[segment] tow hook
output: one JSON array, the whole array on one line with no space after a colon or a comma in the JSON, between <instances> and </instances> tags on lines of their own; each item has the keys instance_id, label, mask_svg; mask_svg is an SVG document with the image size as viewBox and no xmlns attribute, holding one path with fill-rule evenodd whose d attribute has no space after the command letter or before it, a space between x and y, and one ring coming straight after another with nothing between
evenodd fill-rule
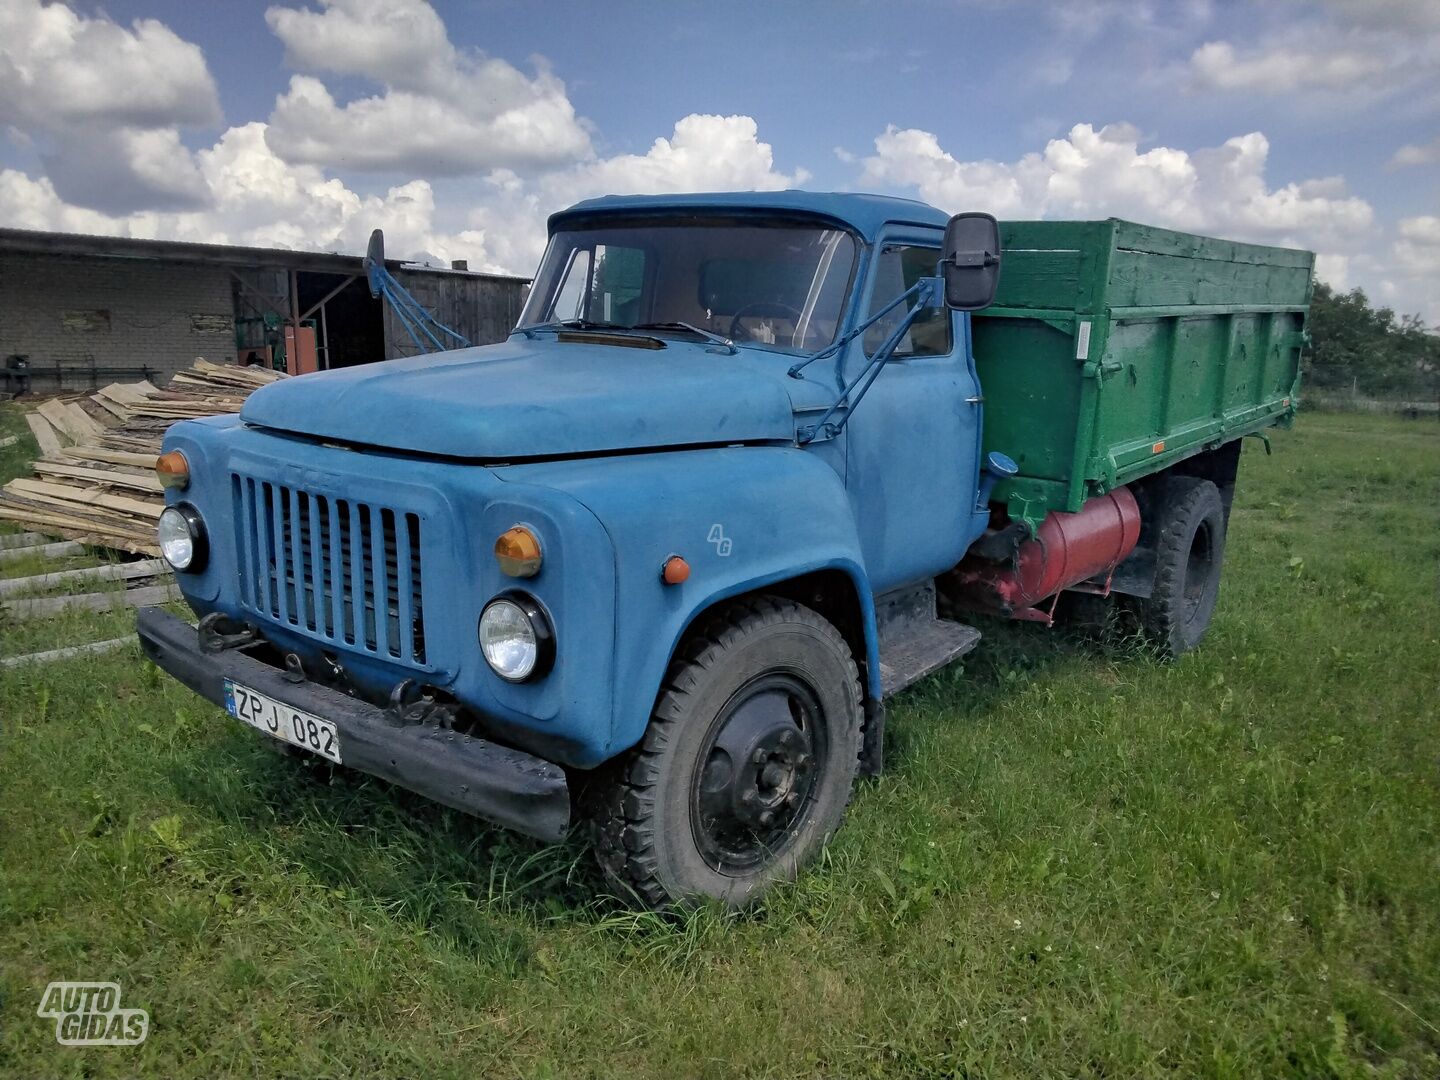
<instances>
[{"instance_id":1,"label":"tow hook","mask_svg":"<svg viewBox=\"0 0 1440 1080\"><path fill-rule=\"evenodd\" d=\"M291 652L286 654L284 658L285 670L282 676L285 680L293 684L303 683L306 679L306 675L301 658L295 653Z\"/></svg>"},{"instance_id":2,"label":"tow hook","mask_svg":"<svg viewBox=\"0 0 1440 1080\"><path fill-rule=\"evenodd\" d=\"M418 684L414 679L406 679L395 685L390 695L387 714L397 726L431 724L437 727L449 729L453 728L456 712L453 706L437 701L433 693L428 692L431 688Z\"/></svg>"},{"instance_id":3,"label":"tow hook","mask_svg":"<svg viewBox=\"0 0 1440 1080\"><path fill-rule=\"evenodd\" d=\"M201 653L216 654L232 649L243 648L256 643L259 639L258 629L250 624L239 622L220 612L216 612L202 617L197 626L198 642Z\"/></svg>"}]
</instances>

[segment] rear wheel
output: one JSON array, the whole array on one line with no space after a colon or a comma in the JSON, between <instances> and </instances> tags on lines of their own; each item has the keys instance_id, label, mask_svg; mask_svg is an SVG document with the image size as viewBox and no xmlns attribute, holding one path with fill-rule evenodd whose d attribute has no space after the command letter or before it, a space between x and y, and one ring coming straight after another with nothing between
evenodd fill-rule
<instances>
[{"instance_id":1,"label":"rear wheel","mask_svg":"<svg viewBox=\"0 0 1440 1080\"><path fill-rule=\"evenodd\" d=\"M1156 564L1152 596L1134 602L1146 635L1166 656L1176 657L1198 645L1209 627L1218 597L1226 533L1224 507L1219 491L1212 482L1194 477L1170 477L1155 520Z\"/></svg>"},{"instance_id":2,"label":"rear wheel","mask_svg":"<svg viewBox=\"0 0 1440 1080\"><path fill-rule=\"evenodd\" d=\"M757 900L773 883L793 878L840 824L857 772L863 714L857 668L843 637L819 614L791 601L766 596L733 604L687 640L672 666L641 744L605 769L593 786L592 828L598 859L612 886L646 906L711 897L737 909Z\"/></svg>"}]
</instances>

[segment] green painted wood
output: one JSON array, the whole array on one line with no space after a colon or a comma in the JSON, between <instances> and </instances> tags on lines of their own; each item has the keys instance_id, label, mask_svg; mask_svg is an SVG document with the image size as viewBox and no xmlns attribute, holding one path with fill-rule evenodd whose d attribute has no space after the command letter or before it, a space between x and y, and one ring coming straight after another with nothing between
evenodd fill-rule
<instances>
[{"instance_id":1,"label":"green painted wood","mask_svg":"<svg viewBox=\"0 0 1440 1080\"><path fill-rule=\"evenodd\" d=\"M1115 246L1124 250L1237 263L1253 263L1309 269L1313 262L1312 253L1297 249L1281 248L1237 242L1139 224L1119 219L1111 219L1115 232Z\"/></svg>"},{"instance_id":2,"label":"green painted wood","mask_svg":"<svg viewBox=\"0 0 1440 1080\"><path fill-rule=\"evenodd\" d=\"M1006 452L1020 464L1020 475L997 489L996 498L1033 525L1051 510L1078 510L1087 498L1266 425L1287 422L1294 416L1300 351L1312 285L1312 253L1233 242L1111 219L1097 222L1006 222L1001 225L1003 259L996 305L974 317L974 348L986 401L984 449Z\"/></svg>"}]
</instances>

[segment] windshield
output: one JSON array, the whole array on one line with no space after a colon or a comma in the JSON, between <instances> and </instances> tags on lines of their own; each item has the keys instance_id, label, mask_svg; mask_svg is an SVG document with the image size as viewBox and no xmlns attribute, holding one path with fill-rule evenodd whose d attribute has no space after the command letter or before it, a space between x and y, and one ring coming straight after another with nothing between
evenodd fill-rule
<instances>
[{"instance_id":1,"label":"windshield","mask_svg":"<svg viewBox=\"0 0 1440 1080\"><path fill-rule=\"evenodd\" d=\"M808 351L830 345L839 331L857 254L851 234L835 228L758 220L699 223L690 219L674 223L652 221L580 228L553 234L519 323L520 328L577 320L606 326L688 333L703 331L734 340L787 350Z\"/></svg>"}]
</instances>

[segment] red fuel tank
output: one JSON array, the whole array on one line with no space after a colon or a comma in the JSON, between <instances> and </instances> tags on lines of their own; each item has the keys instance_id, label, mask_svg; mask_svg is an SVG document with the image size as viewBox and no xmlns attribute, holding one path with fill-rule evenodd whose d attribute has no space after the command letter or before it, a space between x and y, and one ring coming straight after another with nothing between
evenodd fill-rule
<instances>
[{"instance_id":1,"label":"red fuel tank","mask_svg":"<svg viewBox=\"0 0 1440 1080\"><path fill-rule=\"evenodd\" d=\"M1050 623L1050 615L1034 605L1086 580L1112 572L1134 549L1140 534L1140 510L1132 493L1124 486L1087 501L1078 513L1055 512L1046 517L1034 537L1020 542L1009 559L994 561L968 555L955 570L947 594L959 605L1013 617ZM1108 593L1108 578L1103 591Z\"/></svg>"}]
</instances>

